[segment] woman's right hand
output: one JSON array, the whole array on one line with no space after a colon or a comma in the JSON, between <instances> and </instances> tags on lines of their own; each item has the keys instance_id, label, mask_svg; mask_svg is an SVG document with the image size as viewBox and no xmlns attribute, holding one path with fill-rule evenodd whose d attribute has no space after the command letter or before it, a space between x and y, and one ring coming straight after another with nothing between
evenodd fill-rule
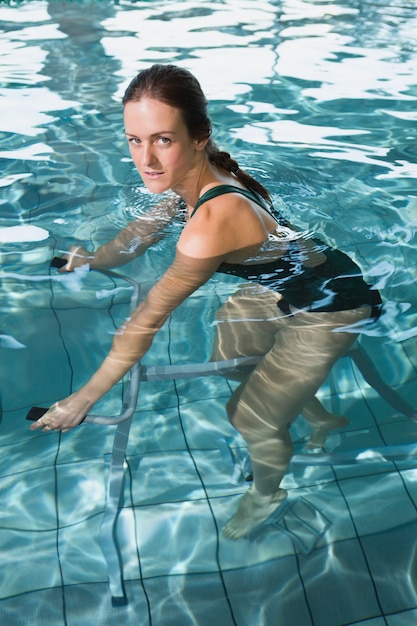
<instances>
[{"instance_id":1,"label":"woman's right hand","mask_svg":"<svg viewBox=\"0 0 417 626\"><path fill-rule=\"evenodd\" d=\"M94 254L86 250L80 246L71 246L69 252L62 256L67 260L67 264L60 268L59 272L71 272L78 267L83 266L87 264L91 264L94 258Z\"/></svg>"},{"instance_id":2,"label":"woman's right hand","mask_svg":"<svg viewBox=\"0 0 417 626\"><path fill-rule=\"evenodd\" d=\"M80 389L66 398L53 404L44 415L30 426L30 430L42 429L42 431L58 431L67 432L77 426L83 421L91 407L92 403L87 402L84 397Z\"/></svg>"}]
</instances>

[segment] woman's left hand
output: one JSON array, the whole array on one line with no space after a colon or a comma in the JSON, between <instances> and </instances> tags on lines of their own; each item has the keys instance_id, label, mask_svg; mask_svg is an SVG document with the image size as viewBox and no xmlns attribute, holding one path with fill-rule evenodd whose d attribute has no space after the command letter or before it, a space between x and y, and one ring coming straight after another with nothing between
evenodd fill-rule
<instances>
[{"instance_id":1,"label":"woman's left hand","mask_svg":"<svg viewBox=\"0 0 417 626\"><path fill-rule=\"evenodd\" d=\"M79 425L86 416L91 407L81 396L80 392L76 392L66 398L55 403L50 408L42 417L31 425L29 429L33 430L42 429L43 432L56 431L66 432Z\"/></svg>"}]
</instances>

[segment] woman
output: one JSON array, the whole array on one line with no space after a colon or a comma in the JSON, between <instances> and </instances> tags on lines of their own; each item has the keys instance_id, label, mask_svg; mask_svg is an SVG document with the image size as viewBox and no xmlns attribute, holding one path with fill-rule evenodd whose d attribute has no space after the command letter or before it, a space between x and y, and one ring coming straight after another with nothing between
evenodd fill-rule
<instances>
[{"instance_id":1,"label":"woman","mask_svg":"<svg viewBox=\"0 0 417 626\"><path fill-rule=\"evenodd\" d=\"M186 206L185 224L177 244L175 260L130 318L116 333L109 354L87 383L69 397L54 404L31 428L66 431L78 425L93 406L148 350L155 335L173 310L217 271L246 278L249 282L225 303L219 312L213 358L218 359L246 355L265 355L253 371L241 373L241 383L227 405L228 417L247 442L252 463L253 485L240 501L237 511L224 527L225 536L234 539L244 536L270 516L288 494L279 486L293 451L287 427L300 412L312 425L311 447L322 446L329 430L346 425L347 419L327 413L314 396L336 361L356 339L355 327L372 315L372 293L364 282L356 265L345 255L300 233L274 214L268 191L240 168L228 153L219 151L211 139L211 125L207 113L207 103L197 80L186 70L173 66L156 65L139 73L128 86L123 100L125 128L132 158L147 188L155 194L173 190ZM131 224L112 241L93 253L74 247L67 256L66 272L86 263L97 269L122 265L140 254L162 235L162 231L176 212L173 202L163 219L151 213L148 218Z\"/></svg>"}]
</instances>

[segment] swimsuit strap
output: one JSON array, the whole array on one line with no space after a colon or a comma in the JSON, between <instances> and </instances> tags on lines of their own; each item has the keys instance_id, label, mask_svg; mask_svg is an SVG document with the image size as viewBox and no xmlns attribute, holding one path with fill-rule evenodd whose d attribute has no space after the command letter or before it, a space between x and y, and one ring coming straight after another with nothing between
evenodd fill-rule
<instances>
[{"instance_id":1,"label":"swimsuit strap","mask_svg":"<svg viewBox=\"0 0 417 626\"><path fill-rule=\"evenodd\" d=\"M238 187L231 185L224 184L216 186L210 189L201 196L198 200L190 216L190 218L194 215L198 208L204 203L218 196L229 193L239 193L247 198L252 201L257 203L261 207L269 212L265 202L254 192L248 189Z\"/></svg>"}]
</instances>

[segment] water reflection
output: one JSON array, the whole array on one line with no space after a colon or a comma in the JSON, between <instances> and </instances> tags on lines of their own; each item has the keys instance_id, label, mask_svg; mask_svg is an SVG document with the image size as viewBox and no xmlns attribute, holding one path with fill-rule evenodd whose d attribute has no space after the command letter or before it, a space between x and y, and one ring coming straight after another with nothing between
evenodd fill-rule
<instances>
[{"instance_id":1,"label":"water reflection","mask_svg":"<svg viewBox=\"0 0 417 626\"><path fill-rule=\"evenodd\" d=\"M200 78L204 85L208 99L234 101L238 95L250 92L252 83L268 84L273 72L275 57L270 30L273 26L276 18L276 9L270 2L255 6L252 2L230 2L214 4L209 8L202 9L199 5L187 4L178 5L165 11L163 5L146 5L137 10L135 3L125 11L119 11L105 25L109 33L124 33L117 37L108 37L102 40L107 52L121 60L123 77L129 78L142 68L156 62L172 62L184 65ZM221 72L212 70L217 66L219 50L222 51ZM125 85L120 88L120 96Z\"/></svg>"},{"instance_id":2,"label":"water reflection","mask_svg":"<svg viewBox=\"0 0 417 626\"><path fill-rule=\"evenodd\" d=\"M189 4L178 9L127 2L121 7L111 3L88 3L89 20L85 21L79 3L64 3L53 0L34 9L28 5L5 41L7 93L18 94L24 106L13 103L14 116L7 117L7 132L20 131L0 154L10 162L2 185L11 192L2 216L15 215L45 223L50 213L48 230L61 237L59 246L64 250L68 232L68 215L76 218L80 208L89 219L76 227L70 238L91 239L94 228L102 231L125 218L117 205L120 187L130 175L130 166L124 162L120 123L118 97L130 72L155 60L179 61L189 66L199 77L213 103L213 111L220 114L224 139L231 139L244 161L259 167L261 174L272 179L272 188L287 200L296 223L312 225L360 258L373 282L386 292L393 328L401 315L401 337L411 337L408 327L413 299L410 289L414 251L415 221L411 205L399 207L408 183L416 178L413 150L399 147L405 135L411 144L414 100L411 79L415 52L400 39L406 31L408 13L396 6L400 35L387 51L380 43L372 48L364 30L352 29L352 20L359 15L369 25L382 8L339 3L283 3L241 4L237 22L234 1L202 9ZM123 201L142 209L149 202L138 186L123 193ZM15 53L23 48L23 41L33 52L30 65L21 73L22 60ZM212 72L220 47L222 51L223 72ZM377 198L378 186L394 182L393 191L386 185L384 199ZM395 54L402 45L401 72L392 72L398 60ZM43 136L44 142L32 141L22 146L22 137ZM31 99L31 116L25 115L27 93ZM362 239L372 246L362 255ZM385 328L374 334L396 335ZM351 229L342 221L348 211ZM10 10L9 16L16 19L18 14ZM404 179L403 191L397 180ZM392 208L394 192L397 208ZM173 46L180 39L182 48ZM388 18L379 27L386 28ZM27 126L18 126L22 118ZM298 163L294 172L291 163Z\"/></svg>"},{"instance_id":3,"label":"water reflection","mask_svg":"<svg viewBox=\"0 0 417 626\"><path fill-rule=\"evenodd\" d=\"M139 69L155 61L175 62L190 68L201 81L210 100L219 140L230 146L244 166L258 174L287 205L285 209L299 226L312 228L353 255L382 294L386 303L385 321L362 341L387 383L415 403L417 302L415 288L417 208L416 199L415 103L417 95L415 78L417 17L409 2L314 1L248 2L227 0L203 7L196 3L146 2L61 2L53 0L0 8L2 59L0 98L1 228L32 222L56 237L47 244L62 249L75 238L94 244L110 238L116 227L148 206L149 198L138 184L126 157L119 101L126 82ZM180 416L192 437L205 488L218 496L231 481L230 471L220 472L218 437L231 437L223 413L226 391L213 409L213 396L219 385L211 379L204 385L181 387L186 404L177 410L175 388L143 388L149 410L132 432L131 455L159 451L165 446L180 447L182 452L148 457L142 466L151 468L143 485L135 475L134 505L147 575L216 568L213 517L201 500L202 488L196 475L184 483L180 470L193 472L180 429ZM24 462L25 476L10 492L16 503L5 515L10 528L18 528L19 507L25 512L21 522L35 530L53 526L52 482L45 471L45 517L37 523L35 498L28 488L39 479L30 468L32 458L53 460L57 443L34 444L22 424L22 397L49 399L58 386L67 387L70 373L63 355L48 382L38 374L40 361L55 350L56 322L50 310L49 290L29 289L3 281L2 319L9 320L11 303L19 303L2 333L19 341L24 330L32 338L37 360L32 370L3 350L1 370L7 394L8 440L22 439L21 451L4 459L2 475ZM416 436L414 423L395 412L363 380L348 359L342 359L321 392L333 412L344 409L354 425L345 437L331 435L327 450L349 454L353 448L412 444ZM373 475L367 483L345 480L346 500L332 484L334 477L303 466L291 470L285 482L316 505L300 514L326 526L316 511L332 511L331 525L317 543L322 549L319 571L340 576L342 570L357 585L358 566L342 556L332 541L354 538L346 501L356 505L365 492L367 503L357 517L366 521L376 487ZM275 527L263 528L255 541L241 546L221 545L222 566L231 569L292 553L291 536L301 517L295 506ZM96 545L87 545L95 527L88 528L78 549L79 529L75 526L64 554L78 557L65 582L82 579L82 558L89 553L104 577L104 566ZM380 494L384 494L383 530L389 528L401 508L401 521L407 525L416 511L394 506L396 501L384 483L387 462L375 457L372 472L381 471ZM170 344L174 359L195 354L187 342L190 325L201 333L192 308L183 313ZM86 444L84 431L61 452L68 463L76 456L102 454L98 436ZM77 506L88 517L90 492L95 494L93 509L99 512L103 494L95 478L90 479ZM222 524L234 509L233 497L242 487L235 484L214 504L217 518ZM12 269L21 273L44 273L49 252L30 268L15 245ZM81 472L68 467L61 477L75 506ZM3 587L5 595L33 589L33 580L16 576ZM82 316L69 311L66 341L78 339ZM158 497L169 494L197 500L195 507L169 501L158 510ZM298 451L309 434L297 421L291 428ZM278 604L296 579L284 567ZM57 584L58 575L48 575L45 566L39 585ZM173 532L168 563L163 537ZM28 321L24 305L43 310ZM159 258L144 273L157 269L167 251L161 247ZM154 357L165 360L167 343L163 341ZM300 528L300 551L307 545L304 526ZM73 522L71 509L63 507L63 520ZM44 541L46 558L52 551L53 538ZM220 300L226 299L227 286L217 286ZM96 318L86 326L91 335L97 329ZM341 593L345 612L341 624L348 613L346 595ZM25 545L23 567L31 548ZM351 592L349 605L358 607ZM146 503L141 487L148 487ZM124 559L133 558L129 546ZM6 267L11 256L1 256Z\"/></svg>"}]
</instances>

